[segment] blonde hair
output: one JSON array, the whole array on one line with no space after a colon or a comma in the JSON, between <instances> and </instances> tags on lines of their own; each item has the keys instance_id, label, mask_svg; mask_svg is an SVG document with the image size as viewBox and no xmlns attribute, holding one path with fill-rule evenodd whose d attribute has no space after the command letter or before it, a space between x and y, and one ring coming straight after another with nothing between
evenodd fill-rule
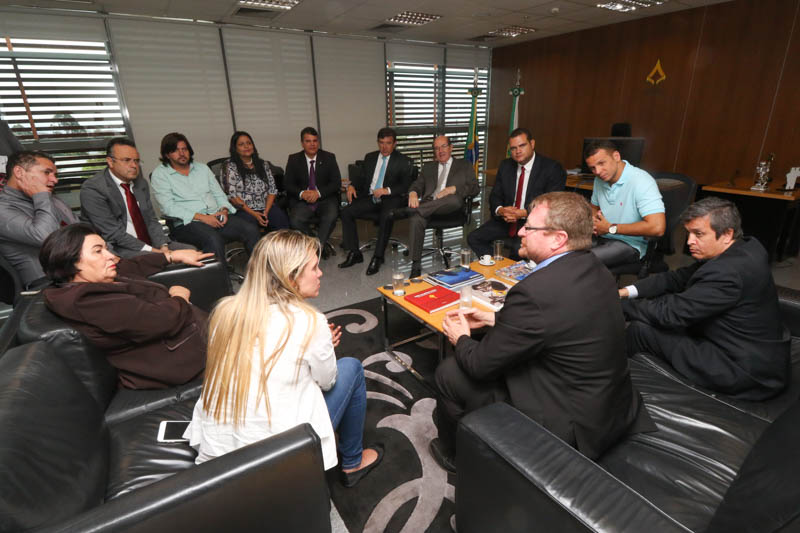
<instances>
[{"instance_id":1,"label":"blonde hair","mask_svg":"<svg viewBox=\"0 0 800 533\"><path fill-rule=\"evenodd\" d=\"M268 417L271 416L267 386L269 376L287 345L294 323L294 317L289 305L299 307L308 317L311 325L307 330L300 348L295 380L299 378L302 359L316 326L316 310L300 294L295 280L309 261L310 254L319 255L320 246L318 240L293 230L280 230L263 237L255 247L248 263L245 279L238 293L221 300L212 313L210 319L206 371L201 399L205 411L219 423L230 421L236 426L243 422L246 414L254 349L259 346L260 367L257 401L265 400ZM271 305L275 304L287 323L274 351L268 355L263 352L270 320Z\"/></svg>"}]
</instances>

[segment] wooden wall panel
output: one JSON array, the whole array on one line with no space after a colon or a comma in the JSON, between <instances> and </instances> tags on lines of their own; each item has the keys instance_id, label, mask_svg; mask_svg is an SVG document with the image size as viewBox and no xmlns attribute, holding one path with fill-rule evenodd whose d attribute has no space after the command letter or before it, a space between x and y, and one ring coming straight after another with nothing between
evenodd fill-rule
<instances>
[{"instance_id":1,"label":"wooden wall panel","mask_svg":"<svg viewBox=\"0 0 800 533\"><path fill-rule=\"evenodd\" d=\"M537 141L537 150L562 162L567 169L578 165L583 136L608 136L612 122L631 122L634 135L647 138L643 166L651 170L667 170L687 173L701 183L725 180L737 174L750 180L766 135L765 151L776 151L776 170L800 164L799 117L800 37L790 32L800 33L797 11L800 0L739 0L612 25L497 49L493 51L490 139L487 155L488 168L494 167L504 156L510 108L508 92L520 67L526 95L520 99L520 124L531 128ZM668 78L656 86L644 80L659 58ZM783 67L783 79L777 84Z\"/></svg>"}]
</instances>

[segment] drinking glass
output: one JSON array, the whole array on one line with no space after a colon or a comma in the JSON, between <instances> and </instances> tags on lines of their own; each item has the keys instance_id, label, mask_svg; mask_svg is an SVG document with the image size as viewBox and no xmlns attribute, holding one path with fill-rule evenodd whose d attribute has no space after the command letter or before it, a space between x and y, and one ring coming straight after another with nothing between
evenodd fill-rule
<instances>
[{"instance_id":1,"label":"drinking glass","mask_svg":"<svg viewBox=\"0 0 800 533\"><path fill-rule=\"evenodd\" d=\"M495 240L493 243L493 253L495 261L500 261L503 259L504 241L502 240Z\"/></svg>"},{"instance_id":2,"label":"drinking glass","mask_svg":"<svg viewBox=\"0 0 800 533\"><path fill-rule=\"evenodd\" d=\"M468 285L461 288L460 292L459 307L463 309L472 307L472 285Z\"/></svg>"},{"instance_id":3,"label":"drinking glass","mask_svg":"<svg viewBox=\"0 0 800 533\"><path fill-rule=\"evenodd\" d=\"M471 258L471 250L468 248L461 248L461 266L464 268L470 268Z\"/></svg>"}]
</instances>

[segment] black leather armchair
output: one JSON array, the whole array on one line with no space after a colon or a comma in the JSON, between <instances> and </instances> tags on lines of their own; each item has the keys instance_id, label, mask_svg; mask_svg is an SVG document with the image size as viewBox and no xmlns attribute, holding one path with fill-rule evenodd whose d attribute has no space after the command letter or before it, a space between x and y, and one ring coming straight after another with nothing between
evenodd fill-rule
<instances>
[{"instance_id":1,"label":"black leather armchair","mask_svg":"<svg viewBox=\"0 0 800 533\"><path fill-rule=\"evenodd\" d=\"M800 459L795 438L800 422L800 319L800 292L780 287L779 296L783 319L793 334L791 383L781 394L765 402L747 402L726 397L689 384L656 358L641 354L630 359L631 375L659 431L625 437L594 463L506 403L494 404L464 417L458 431L456 514L459 533L494 531L514 532L593 531L613 532L644 531L649 533L699 531L796 531L800 526L800 490L794 476L800 473Z\"/></svg>"},{"instance_id":2,"label":"black leather armchair","mask_svg":"<svg viewBox=\"0 0 800 533\"><path fill-rule=\"evenodd\" d=\"M173 405L112 425L104 418L103 408L47 342L36 342L13 348L0 359L0 424L4 431L0 449L0 532L35 529L50 532L255 531L270 530L286 532L330 531L330 500L324 473L319 438L307 423L195 467L193 450L186 444L165 444L156 442L159 421L190 418L194 401Z\"/></svg>"}]
</instances>

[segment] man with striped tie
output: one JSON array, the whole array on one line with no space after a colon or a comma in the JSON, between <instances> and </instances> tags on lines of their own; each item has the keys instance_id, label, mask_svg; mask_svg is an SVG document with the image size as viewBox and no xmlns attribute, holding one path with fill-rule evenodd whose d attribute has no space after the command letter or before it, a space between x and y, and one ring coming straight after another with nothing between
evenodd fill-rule
<instances>
[{"instance_id":1,"label":"man with striped tie","mask_svg":"<svg viewBox=\"0 0 800 533\"><path fill-rule=\"evenodd\" d=\"M414 165L410 158L395 150L397 143L395 130L389 128L381 128L377 135L378 150L364 155L364 175L351 176L352 182L347 189L347 200L349 204L341 213L343 236L343 246L348 252L347 258L337 266L343 269L364 261L359 248L356 220L372 213L379 213L379 224L377 238L372 259L365 274L372 275L378 272L384 260L384 252L392 231L393 221L390 215L393 210L406 205L406 194L412 181Z\"/></svg>"}]
</instances>

